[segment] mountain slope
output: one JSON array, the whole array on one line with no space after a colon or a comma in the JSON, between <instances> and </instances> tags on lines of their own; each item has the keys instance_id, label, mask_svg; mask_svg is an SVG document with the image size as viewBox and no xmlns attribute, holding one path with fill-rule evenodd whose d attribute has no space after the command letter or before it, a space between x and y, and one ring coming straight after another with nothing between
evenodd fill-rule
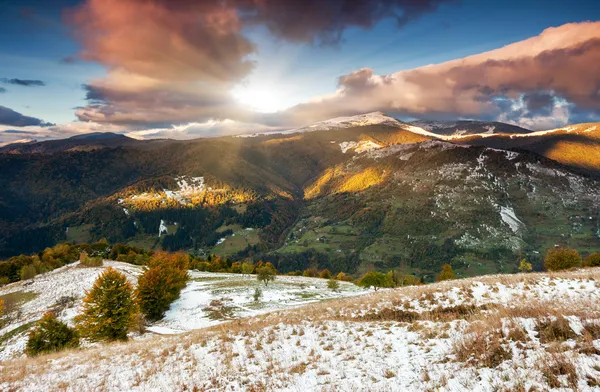
<instances>
[{"instance_id":1,"label":"mountain slope","mask_svg":"<svg viewBox=\"0 0 600 392\"><path fill-rule=\"evenodd\" d=\"M0 389L26 391L69 389L80 391L244 390L325 391L333 390L410 391L437 390L442 391L537 390L541 391L564 390L595 391L600 381L599 360L600 291L598 285L600 274L598 268L552 274L500 275L437 283L432 285L385 290L359 297L324 302L229 322L219 326L170 337L147 337L143 340L105 345L32 358L4 361Z\"/></svg>"},{"instance_id":2,"label":"mountain slope","mask_svg":"<svg viewBox=\"0 0 600 392\"><path fill-rule=\"evenodd\" d=\"M454 137L458 137L476 134L483 134L487 135L498 134L528 134L532 132L527 129L513 125L499 122L490 122L463 120L454 122L442 121L417 120L410 123L412 125L442 136Z\"/></svg>"},{"instance_id":3,"label":"mountain slope","mask_svg":"<svg viewBox=\"0 0 600 392\"><path fill-rule=\"evenodd\" d=\"M468 145L483 141L538 140L537 145L549 135L562 135L563 131L537 136L500 135L451 139L452 143L436 140L445 137L376 113L352 118L336 119L314 127L321 131L205 139L182 142L160 140L146 148L135 146L108 147L91 151L61 151L51 154L0 154L0 182L4 185L0 192L0 257L35 252L58 241L87 242L105 238L112 242L125 242L147 248L187 251L200 254L215 253L237 259L248 257L272 261L282 272L313 267L356 273L372 268L409 270L430 281L443 263L452 263L459 274L468 275L513 270L521 256L540 264L540 254L556 244L574 246L588 253L600 245L599 181L576 170L522 149L517 152Z\"/></svg>"},{"instance_id":4,"label":"mountain slope","mask_svg":"<svg viewBox=\"0 0 600 392\"><path fill-rule=\"evenodd\" d=\"M27 143L23 143L9 144L0 148L0 154L50 154L58 152L71 151L89 151L103 148L133 146L148 144L150 142L145 142L136 140L123 135L107 132L97 132L83 135L77 135L67 139L53 140L42 142L35 141Z\"/></svg>"}]
</instances>

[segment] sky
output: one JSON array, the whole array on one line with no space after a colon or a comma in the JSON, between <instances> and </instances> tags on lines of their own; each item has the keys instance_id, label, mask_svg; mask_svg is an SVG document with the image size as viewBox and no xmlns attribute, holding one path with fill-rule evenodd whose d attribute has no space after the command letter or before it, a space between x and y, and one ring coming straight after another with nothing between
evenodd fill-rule
<instances>
[{"instance_id":1,"label":"sky","mask_svg":"<svg viewBox=\"0 0 600 392\"><path fill-rule=\"evenodd\" d=\"M115 132L138 138L168 138L185 139L288 129L335 117L378 111L403 119L472 119L507 122L536 130L560 127L572 123L600 121L600 1L508 0L290 0L0 0L0 143L61 138L89 132Z\"/></svg>"}]
</instances>

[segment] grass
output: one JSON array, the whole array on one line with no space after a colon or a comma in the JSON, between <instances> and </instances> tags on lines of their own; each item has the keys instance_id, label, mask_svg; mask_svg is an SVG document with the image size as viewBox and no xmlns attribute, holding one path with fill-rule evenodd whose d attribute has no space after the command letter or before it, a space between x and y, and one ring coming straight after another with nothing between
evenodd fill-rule
<instances>
[{"instance_id":1,"label":"grass","mask_svg":"<svg viewBox=\"0 0 600 392\"><path fill-rule=\"evenodd\" d=\"M69 227L69 228L66 234L66 241L74 243L85 243L89 242L91 238L90 231L94 226L93 224L82 224L84 225Z\"/></svg>"},{"instance_id":2,"label":"grass","mask_svg":"<svg viewBox=\"0 0 600 392\"><path fill-rule=\"evenodd\" d=\"M25 303L33 300L39 296L39 293L23 291L16 291L4 295L0 295L0 300L4 301L8 309L10 305L11 306L19 306Z\"/></svg>"},{"instance_id":3,"label":"grass","mask_svg":"<svg viewBox=\"0 0 600 392\"><path fill-rule=\"evenodd\" d=\"M4 334L4 335L0 336L0 345L7 341L13 337L18 335L26 331L34 325L37 321L33 321L22 325Z\"/></svg>"}]
</instances>

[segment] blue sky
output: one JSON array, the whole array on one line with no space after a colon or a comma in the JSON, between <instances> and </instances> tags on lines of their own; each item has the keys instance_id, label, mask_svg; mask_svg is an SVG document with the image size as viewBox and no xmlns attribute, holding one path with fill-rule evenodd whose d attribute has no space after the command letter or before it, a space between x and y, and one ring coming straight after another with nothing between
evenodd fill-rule
<instances>
[{"instance_id":1,"label":"blue sky","mask_svg":"<svg viewBox=\"0 0 600 392\"><path fill-rule=\"evenodd\" d=\"M384 18L369 29L359 28L350 24L344 28L341 42L329 45L300 42L274 35L271 30L260 26L245 27L241 34L257 45L257 52L249 56L257 62L254 70L244 78L230 81L229 89L233 86L233 101L239 103L243 109L266 111L282 110L318 97L334 94L338 86L338 78L363 68L370 68L375 75L389 75L405 70L410 70L429 64L436 64L495 49L539 35L544 29L569 23L600 20L600 1L537 1L531 0L485 1L466 0L462 1L444 1L435 11L422 13L400 29L394 20ZM66 9L84 6L86 1L63 0L11 1L0 1L0 79L41 80L46 86L30 87L1 82L0 105L27 116L58 124L98 118L77 116L75 108L89 105L82 85L101 80L116 80L109 72L116 65L93 61L64 62L65 58L74 58L86 48L79 37L82 29L75 31L63 16ZM212 117L209 110L196 117L187 115L182 117L181 124L229 116L230 110L222 110ZM128 129L143 128L136 119L136 125L106 116L106 125L118 124ZM103 97L108 108L121 112L118 102ZM169 117L164 123L176 123L178 119ZM235 120L252 122L245 115ZM205 87L201 80L189 80ZM95 86L105 86L107 82L99 82ZM157 121L148 121L149 127ZM590 116L598 114L592 109ZM455 113L458 118L465 113Z\"/></svg>"}]
</instances>

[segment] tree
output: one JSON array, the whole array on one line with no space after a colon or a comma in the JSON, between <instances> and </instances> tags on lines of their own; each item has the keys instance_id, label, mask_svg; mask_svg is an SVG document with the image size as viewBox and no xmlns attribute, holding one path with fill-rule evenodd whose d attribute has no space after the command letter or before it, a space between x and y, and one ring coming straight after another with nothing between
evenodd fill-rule
<instances>
[{"instance_id":1,"label":"tree","mask_svg":"<svg viewBox=\"0 0 600 392\"><path fill-rule=\"evenodd\" d=\"M186 286L188 279L189 256L182 253L173 254L169 254L162 252L158 252L149 259L149 267L138 279L137 296L142 313L150 320L159 320L169 308L171 303L178 298L182 289Z\"/></svg>"},{"instance_id":2,"label":"tree","mask_svg":"<svg viewBox=\"0 0 600 392\"><path fill-rule=\"evenodd\" d=\"M138 311L132 284L128 282L126 276L111 267L109 267L99 276L91 290L87 291L83 303L83 312L75 318L81 335L93 341L106 340L110 341L121 340L127 340L127 333L130 327L135 324L136 315Z\"/></svg>"},{"instance_id":3,"label":"tree","mask_svg":"<svg viewBox=\"0 0 600 392\"><path fill-rule=\"evenodd\" d=\"M585 259L584 264L584 265L588 267L595 267L600 266L600 252L596 253L592 253Z\"/></svg>"},{"instance_id":4,"label":"tree","mask_svg":"<svg viewBox=\"0 0 600 392\"><path fill-rule=\"evenodd\" d=\"M551 271L563 270L582 266L582 259L579 253L575 249L567 248L550 248L546 254L544 265L546 270Z\"/></svg>"},{"instance_id":5,"label":"tree","mask_svg":"<svg viewBox=\"0 0 600 392\"><path fill-rule=\"evenodd\" d=\"M257 280L262 282L267 286L269 281L274 281L277 273L276 269L271 265L266 265L263 267L261 267L257 269Z\"/></svg>"},{"instance_id":6,"label":"tree","mask_svg":"<svg viewBox=\"0 0 600 392\"><path fill-rule=\"evenodd\" d=\"M452 266L449 264L446 264L442 265L442 270L440 274L439 276L438 274L437 281L439 281L452 280L456 278Z\"/></svg>"},{"instance_id":7,"label":"tree","mask_svg":"<svg viewBox=\"0 0 600 392\"><path fill-rule=\"evenodd\" d=\"M245 275L249 275L253 273L254 271L254 266L252 263L248 262L244 262L241 267L242 274Z\"/></svg>"},{"instance_id":8,"label":"tree","mask_svg":"<svg viewBox=\"0 0 600 392\"><path fill-rule=\"evenodd\" d=\"M67 348L77 347L79 344L79 339L75 330L69 327L64 323L58 320L53 312L47 312L38 322L36 328L29 333L29 338L27 342L25 351L27 355L34 356L43 353L55 352Z\"/></svg>"},{"instance_id":9,"label":"tree","mask_svg":"<svg viewBox=\"0 0 600 392\"><path fill-rule=\"evenodd\" d=\"M332 279L332 277L331 273L328 269L324 269L319 272L319 278L324 279Z\"/></svg>"},{"instance_id":10,"label":"tree","mask_svg":"<svg viewBox=\"0 0 600 392\"><path fill-rule=\"evenodd\" d=\"M518 269L519 271L524 273L531 272L532 270L532 264L528 262L527 261L526 259L522 259L520 262L519 268Z\"/></svg>"},{"instance_id":11,"label":"tree","mask_svg":"<svg viewBox=\"0 0 600 392\"><path fill-rule=\"evenodd\" d=\"M359 279L358 284L359 286L367 288L373 287L376 291L382 287L386 288L389 287L393 287L394 285L393 281L389 275L374 271L370 271L365 274Z\"/></svg>"},{"instance_id":12,"label":"tree","mask_svg":"<svg viewBox=\"0 0 600 392\"><path fill-rule=\"evenodd\" d=\"M328 288L333 291L338 291L340 286L338 281L334 279L329 279L327 285Z\"/></svg>"},{"instance_id":13,"label":"tree","mask_svg":"<svg viewBox=\"0 0 600 392\"><path fill-rule=\"evenodd\" d=\"M21 268L20 273L20 279L23 280L33 279L36 275L36 271L34 266L35 265L31 264L25 266Z\"/></svg>"},{"instance_id":14,"label":"tree","mask_svg":"<svg viewBox=\"0 0 600 392\"><path fill-rule=\"evenodd\" d=\"M258 302L262 296L263 294L261 289L259 288L261 287L256 287L254 291L253 297L255 302Z\"/></svg>"},{"instance_id":15,"label":"tree","mask_svg":"<svg viewBox=\"0 0 600 392\"><path fill-rule=\"evenodd\" d=\"M353 279L349 276L343 272L339 272L336 278L339 281L352 281Z\"/></svg>"}]
</instances>

